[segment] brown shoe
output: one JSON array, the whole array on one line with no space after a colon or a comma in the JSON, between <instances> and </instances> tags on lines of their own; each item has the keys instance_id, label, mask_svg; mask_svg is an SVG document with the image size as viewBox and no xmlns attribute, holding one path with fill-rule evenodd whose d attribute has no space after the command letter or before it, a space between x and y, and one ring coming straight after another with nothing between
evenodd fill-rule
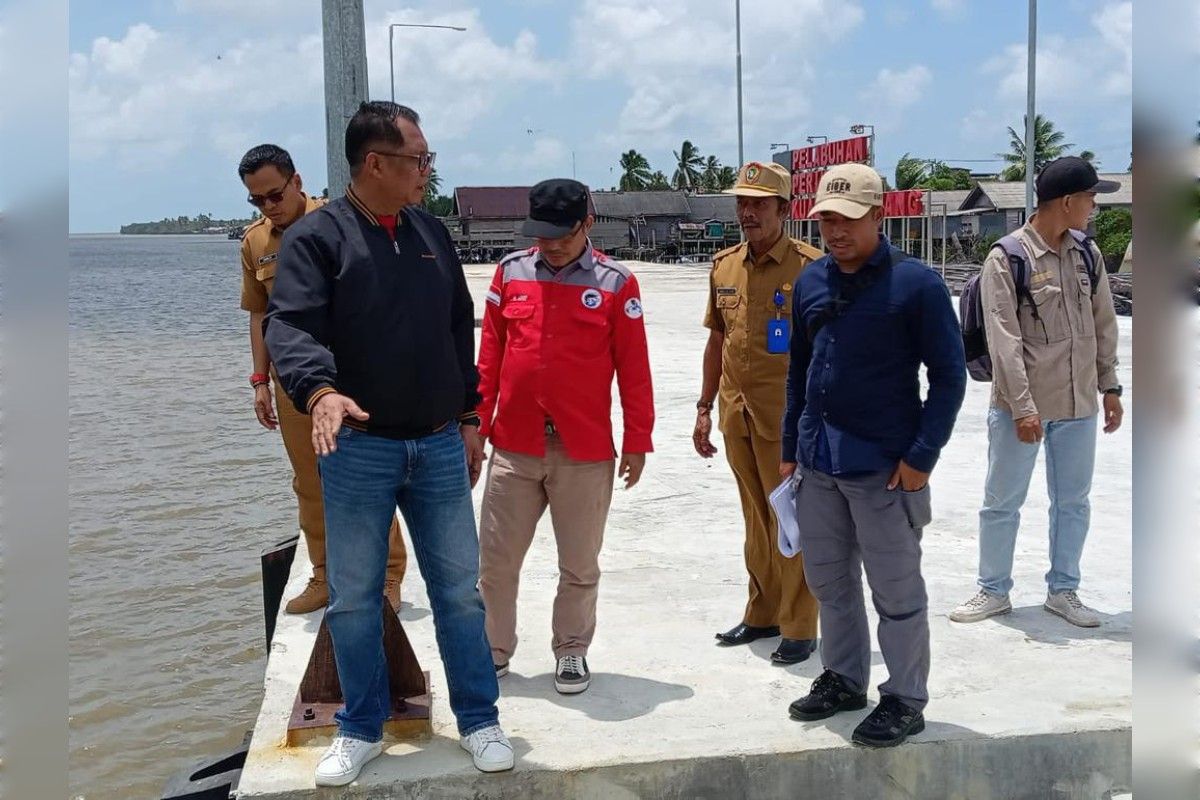
<instances>
[{"instance_id":1,"label":"brown shoe","mask_svg":"<svg viewBox=\"0 0 1200 800\"><path fill-rule=\"evenodd\" d=\"M295 597L288 601L285 607L285 612L291 614L306 614L324 607L329 603L328 585L325 580L314 576L310 578L304 590Z\"/></svg>"},{"instance_id":2,"label":"brown shoe","mask_svg":"<svg viewBox=\"0 0 1200 800\"><path fill-rule=\"evenodd\" d=\"M401 606L401 581L389 579L385 581L384 595L391 605L394 610L398 612Z\"/></svg>"}]
</instances>

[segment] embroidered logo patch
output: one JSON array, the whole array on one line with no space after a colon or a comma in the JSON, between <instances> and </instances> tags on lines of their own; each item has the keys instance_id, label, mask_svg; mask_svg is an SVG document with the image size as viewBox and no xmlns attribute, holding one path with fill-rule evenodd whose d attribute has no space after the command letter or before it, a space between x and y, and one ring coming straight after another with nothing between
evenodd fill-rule
<instances>
[{"instance_id":1,"label":"embroidered logo patch","mask_svg":"<svg viewBox=\"0 0 1200 800\"><path fill-rule=\"evenodd\" d=\"M256 262L260 265L264 265L276 261L278 258L278 253L272 253L260 257Z\"/></svg>"},{"instance_id":2,"label":"embroidered logo patch","mask_svg":"<svg viewBox=\"0 0 1200 800\"><path fill-rule=\"evenodd\" d=\"M631 319L637 319L642 317L643 311L639 298L630 298L626 303L624 307L624 311L627 317Z\"/></svg>"},{"instance_id":3,"label":"embroidered logo patch","mask_svg":"<svg viewBox=\"0 0 1200 800\"><path fill-rule=\"evenodd\" d=\"M760 171L759 167L756 165L750 165L747 169L745 175L747 182L753 182L758 178Z\"/></svg>"},{"instance_id":4,"label":"embroidered logo patch","mask_svg":"<svg viewBox=\"0 0 1200 800\"><path fill-rule=\"evenodd\" d=\"M584 307L590 309L596 309L602 304L602 297L599 291L593 288L589 288L584 291L581 296L581 301Z\"/></svg>"}]
</instances>

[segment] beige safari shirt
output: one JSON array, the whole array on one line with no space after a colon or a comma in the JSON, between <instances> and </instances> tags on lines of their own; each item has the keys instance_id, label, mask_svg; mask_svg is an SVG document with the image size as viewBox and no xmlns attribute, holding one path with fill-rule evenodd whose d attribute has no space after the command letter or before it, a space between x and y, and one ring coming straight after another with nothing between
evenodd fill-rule
<instances>
[{"instance_id":1,"label":"beige safari shirt","mask_svg":"<svg viewBox=\"0 0 1200 800\"><path fill-rule=\"evenodd\" d=\"M768 441L779 441L786 402L786 384L789 353L772 354L767 351L767 322L779 318L791 320L793 286L801 271L810 263L824 254L806 243L784 236L756 262L746 242L716 253L710 276L710 296L703 325L723 334L722 371L718 394L721 432L730 435L750 435L742 411L748 412L757 434ZM774 300L777 289L784 297L783 307L777 307Z\"/></svg>"},{"instance_id":2,"label":"beige safari shirt","mask_svg":"<svg viewBox=\"0 0 1200 800\"><path fill-rule=\"evenodd\" d=\"M248 227L242 240L241 251L242 278L241 295L241 307L244 311L265 313L276 270L278 254L283 232L266 217L262 217ZM305 215L321 207L327 202L324 198L306 196Z\"/></svg>"},{"instance_id":3,"label":"beige safari shirt","mask_svg":"<svg viewBox=\"0 0 1200 800\"><path fill-rule=\"evenodd\" d=\"M982 268L980 286L984 322L993 368L992 405L1020 418L1036 414L1046 421L1083 418L1098 413L1100 393L1119 385L1117 371L1118 326L1103 260L1096 247L1091 248L1101 278L1094 296L1081 247L1070 235L1065 235L1057 252L1051 250L1029 223L1014 233L1025 249L1030 270L1030 288L1040 319L1035 319L1027 299L1018 304L1014 280L1005 255L999 248L992 250Z\"/></svg>"}]
</instances>

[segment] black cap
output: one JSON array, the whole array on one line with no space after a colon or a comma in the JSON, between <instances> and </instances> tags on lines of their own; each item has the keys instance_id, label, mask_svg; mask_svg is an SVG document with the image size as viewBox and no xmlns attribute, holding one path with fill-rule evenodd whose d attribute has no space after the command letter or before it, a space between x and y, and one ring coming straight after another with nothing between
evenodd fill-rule
<instances>
[{"instance_id":1,"label":"black cap","mask_svg":"<svg viewBox=\"0 0 1200 800\"><path fill-rule=\"evenodd\" d=\"M1121 188L1121 183L1114 181L1100 180L1094 167L1082 158L1075 156L1068 156L1056 159L1046 164L1036 179L1036 194L1039 203L1046 202L1078 192L1112 193Z\"/></svg>"},{"instance_id":2,"label":"black cap","mask_svg":"<svg viewBox=\"0 0 1200 800\"><path fill-rule=\"evenodd\" d=\"M583 183L569 179L551 179L540 182L529 191L529 214L521 229L523 235L547 239L560 238L569 234L577 224L585 220L588 214L588 189Z\"/></svg>"}]
</instances>

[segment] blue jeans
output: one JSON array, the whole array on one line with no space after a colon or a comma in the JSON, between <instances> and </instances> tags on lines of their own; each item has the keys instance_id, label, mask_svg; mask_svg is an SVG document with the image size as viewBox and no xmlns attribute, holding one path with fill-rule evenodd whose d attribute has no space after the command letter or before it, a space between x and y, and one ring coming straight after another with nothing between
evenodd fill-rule
<instances>
[{"instance_id":1,"label":"blue jeans","mask_svg":"<svg viewBox=\"0 0 1200 800\"><path fill-rule=\"evenodd\" d=\"M382 607L390 522L398 505L410 533L419 569L427 585L437 642L444 663L450 703L463 736L498 722L498 685L484 628L485 614L478 587L479 548L464 449L456 424L441 432L414 440L393 440L341 427L337 439L337 450L320 460L326 526L327 570L330 598L327 614L345 705L335 716L341 735L371 742L381 740L383 723L391 711L382 635Z\"/></svg>"},{"instance_id":2,"label":"blue jeans","mask_svg":"<svg viewBox=\"0 0 1200 800\"><path fill-rule=\"evenodd\" d=\"M1077 589L1080 581L1080 560L1090 521L1090 492L1095 462L1097 415L1078 419L1043 422L1047 483L1050 502L1049 515L1050 570L1045 576L1049 591L1053 593ZM1017 437L1013 418L1008 412L992 407L988 417L989 445L984 504L980 512L980 563L978 583L983 590L996 595L1007 595L1013 586L1011 575L1021 507L1025 501L1040 445L1021 442Z\"/></svg>"}]
</instances>

